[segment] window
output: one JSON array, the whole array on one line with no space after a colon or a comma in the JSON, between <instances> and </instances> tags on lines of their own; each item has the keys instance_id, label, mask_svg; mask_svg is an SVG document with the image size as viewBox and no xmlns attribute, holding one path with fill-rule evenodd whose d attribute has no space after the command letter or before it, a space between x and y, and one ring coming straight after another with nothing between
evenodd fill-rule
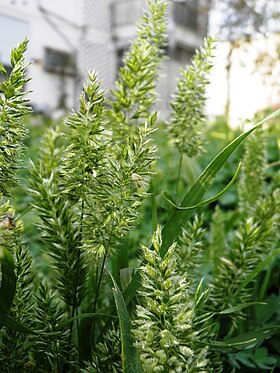
<instances>
[{"instance_id":1,"label":"window","mask_svg":"<svg viewBox=\"0 0 280 373\"><path fill-rule=\"evenodd\" d=\"M119 68L124 66L124 60L125 54L128 50L128 47L121 47L123 48L118 48L116 54L116 64L117 74L119 70Z\"/></svg>"},{"instance_id":2,"label":"window","mask_svg":"<svg viewBox=\"0 0 280 373\"><path fill-rule=\"evenodd\" d=\"M74 61L73 56L71 53L59 50L54 49L49 47L46 47L44 53L44 69L49 72L60 74L64 74L73 76L74 74L75 76L75 65Z\"/></svg>"},{"instance_id":3,"label":"window","mask_svg":"<svg viewBox=\"0 0 280 373\"><path fill-rule=\"evenodd\" d=\"M185 64L190 62L193 56L194 56L195 50L191 48L187 48L177 44L174 49L172 55L173 53L173 58L177 61Z\"/></svg>"},{"instance_id":4,"label":"window","mask_svg":"<svg viewBox=\"0 0 280 373\"><path fill-rule=\"evenodd\" d=\"M124 26L127 25L134 24L134 23L139 17L142 13L142 11L145 6L145 2L142 0L121 0L119 1L115 1L111 3L111 23L112 27Z\"/></svg>"},{"instance_id":5,"label":"window","mask_svg":"<svg viewBox=\"0 0 280 373\"><path fill-rule=\"evenodd\" d=\"M198 26L198 16L197 5L193 4L189 4L181 2L178 2L174 3L174 22L177 24L190 29L196 31Z\"/></svg>"}]
</instances>

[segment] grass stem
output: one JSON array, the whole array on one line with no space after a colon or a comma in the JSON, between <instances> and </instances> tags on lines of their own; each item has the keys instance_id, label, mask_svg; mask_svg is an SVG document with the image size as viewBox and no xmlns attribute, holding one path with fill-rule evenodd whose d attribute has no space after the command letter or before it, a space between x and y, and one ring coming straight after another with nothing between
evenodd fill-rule
<instances>
[{"instance_id":1,"label":"grass stem","mask_svg":"<svg viewBox=\"0 0 280 373\"><path fill-rule=\"evenodd\" d=\"M179 185L181 177L182 164L183 158L183 153L180 153L180 155L178 167L178 172L176 182L176 189L175 200L177 201L179 190Z\"/></svg>"}]
</instances>

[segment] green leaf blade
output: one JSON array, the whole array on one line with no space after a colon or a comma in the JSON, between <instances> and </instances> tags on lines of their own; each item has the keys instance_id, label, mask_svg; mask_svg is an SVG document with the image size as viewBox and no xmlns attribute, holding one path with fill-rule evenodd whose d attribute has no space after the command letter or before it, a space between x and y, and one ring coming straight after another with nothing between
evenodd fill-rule
<instances>
[{"instance_id":1,"label":"green leaf blade","mask_svg":"<svg viewBox=\"0 0 280 373\"><path fill-rule=\"evenodd\" d=\"M224 340L225 345L230 346L228 347L246 348L250 348L257 345L257 344L270 337L280 332L280 325L275 325L277 326L270 326L254 330L247 333L242 334L236 337Z\"/></svg>"},{"instance_id":2,"label":"green leaf blade","mask_svg":"<svg viewBox=\"0 0 280 373\"><path fill-rule=\"evenodd\" d=\"M200 202L193 206L181 207L183 206L177 206L172 200L168 194L169 193L163 192L162 195L172 207L177 210L189 210L196 209L196 208L204 206L213 202L219 199L230 187L236 179L239 172L241 166L241 162L240 162L234 174L234 175L228 184L218 193L215 196L208 199Z\"/></svg>"},{"instance_id":3,"label":"green leaf blade","mask_svg":"<svg viewBox=\"0 0 280 373\"><path fill-rule=\"evenodd\" d=\"M122 344L122 351L123 369L124 373L142 373L143 370L138 351L136 347L134 346L134 342L131 330L132 328L131 322L125 303L124 299L120 290L117 284L112 276L111 277L112 281L114 285L113 292L114 297L119 318L121 334Z\"/></svg>"},{"instance_id":4,"label":"green leaf blade","mask_svg":"<svg viewBox=\"0 0 280 373\"><path fill-rule=\"evenodd\" d=\"M234 313L243 309L251 306L254 305L258 304L259 305L267 305L267 303L263 302L247 302L249 303L245 303L239 304L236 306L231 307L217 313L224 315L229 314L230 314Z\"/></svg>"},{"instance_id":5,"label":"green leaf blade","mask_svg":"<svg viewBox=\"0 0 280 373\"><path fill-rule=\"evenodd\" d=\"M42 334L42 331L37 332L32 330L20 322L16 320L8 315L6 316L1 316L0 314L0 325L4 326L11 330L24 334L34 334L32 335L38 334ZM47 335L57 335L57 333L44 333Z\"/></svg>"}]
</instances>

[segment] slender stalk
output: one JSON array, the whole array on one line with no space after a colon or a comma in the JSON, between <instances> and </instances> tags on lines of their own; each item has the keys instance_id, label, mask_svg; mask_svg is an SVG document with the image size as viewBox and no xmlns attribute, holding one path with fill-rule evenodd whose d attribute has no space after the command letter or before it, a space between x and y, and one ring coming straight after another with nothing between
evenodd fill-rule
<instances>
[{"instance_id":1,"label":"slender stalk","mask_svg":"<svg viewBox=\"0 0 280 373\"><path fill-rule=\"evenodd\" d=\"M77 289L78 287L77 280L79 273L80 267L81 247L79 247L78 252L77 262L76 273L74 279L75 283L74 284L74 291L73 300L72 304L73 304L72 308L71 317L73 319L75 316L77 309ZM84 218L84 214L85 198L84 188L83 186L82 195L81 207L80 224L80 242L82 241L83 225ZM69 328L69 332L68 345L70 346L72 341L72 337L74 325L74 320L72 320ZM67 357L67 361L68 360L70 352L69 352ZM85 180L84 179L83 184L84 185L85 184ZM76 320L78 326L78 319L77 321Z\"/></svg>"},{"instance_id":2,"label":"slender stalk","mask_svg":"<svg viewBox=\"0 0 280 373\"><path fill-rule=\"evenodd\" d=\"M93 307L93 312L97 311L96 310L96 309L98 298L101 282L104 270L107 257L109 251L109 247L111 242L113 229L110 234L108 242L106 246L104 255L102 261L101 267L97 284L96 292Z\"/></svg>"},{"instance_id":3,"label":"slender stalk","mask_svg":"<svg viewBox=\"0 0 280 373\"><path fill-rule=\"evenodd\" d=\"M272 269L271 265L267 270L265 276L263 280L259 294L258 301L262 301L266 292L269 282Z\"/></svg>"},{"instance_id":4,"label":"slender stalk","mask_svg":"<svg viewBox=\"0 0 280 373\"><path fill-rule=\"evenodd\" d=\"M280 161L277 161L270 163L266 165L266 168L277 167L275 166L280 166Z\"/></svg>"},{"instance_id":5,"label":"slender stalk","mask_svg":"<svg viewBox=\"0 0 280 373\"><path fill-rule=\"evenodd\" d=\"M229 44L229 48L227 58L226 74L227 88L226 98L225 111L225 116L227 121L227 125L230 121L231 99L231 79L232 61L232 57L235 46L234 47L234 42L232 42Z\"/></svg>"},{"instance_id":6,"label":"slender stalk","mask_svg":"<svg viewBox=\"0 0 280 373\"><path fill-rule=\"evenodd\" d=\"M101 267L98 280L97 283L96 293L95 296L93 308L93 312L97 311L96 310L97 303L98 299L98 296L100 288L102 277L106 261L108 252L108 250L106 250L103 256Z\"/></svg>"},{"instance_id":7,"label":"slender stalk","mask_svg":"<svg viewBox=\"0 0 280 373\"><path fill-rule=\"evenodd\" d=\"M155 231L157 227L158 223L157 206L156 199L154 191L154 186L152 181L151 184L151 199L152 217L152 227L153 231Z\"/></svg>"},{"instance_id":8,"label":"slender stalk","mask_svg":"<svg viewBox=\"0 0 280 373\"><path fill-rule=\"evenodd\" d=\"M177 200L178 196L179 189L179 185L181 177L182 164L183 158L183 154L184 153L180 152L180 155L178 167L178 171L176 183L176 189L175 200Z\"/></svg>"},{"instance_id":9,"label":"slender stalk","mask_svg":"<svg viewBox=\"0 0 280 373\"><path fill-rule=\"evenodd\" d=\"M93 305L93 309L92 312L95 313L96 311L98 299L99 292L101 284L101 282L104 270L107 257L108 256L109 248L111 242L113 230L112 230L110 234L108 242L106 246L104 255L102 261L99 277L97 272L97 278L98 276L96 291ZM94 333L96 319L94 319L92 323L91 331L90 336L90 341L94 340L93 339L93 331Z\"/></svg>"},{"instance_id":10,"label":"slender stalk","mask_svg":"<svg viewBox=\"0 0 280 373\"><path fill-rule=\"evenodd\" d=\"M75 281L75 290L73 298L73 304L71 314L71 318L73 319L75 316L77 308L77 281ZM69 329L68 346L70 346L72 341L72 337L74 325L74 321L73 320L71 321ZM75 279L77 279L77 277L80 265L80 257L81 251L79 248L77 266L76 275ZM63 372L67 373L68 365L67 360L69 359L70 351L67 353L66 362L63 368Z\"/></svg>"}]
</instances>

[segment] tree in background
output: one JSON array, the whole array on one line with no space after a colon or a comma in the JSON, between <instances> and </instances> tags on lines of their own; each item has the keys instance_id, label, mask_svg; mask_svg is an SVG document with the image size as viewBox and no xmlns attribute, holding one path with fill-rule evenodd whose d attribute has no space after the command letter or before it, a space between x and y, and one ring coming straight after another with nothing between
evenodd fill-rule
<instances>
[{"instance_id":1,"label":"tree in background","mask_svg":"<svg viewBox=\"0 0 280 373\"><path fill-rule=\"evenodd\" d=\"M221 40L230 42L227 57L227 97L225 109L225 115L228 120L230 110L231 100L230 93L231 89L230 82L231 73L234 51L238 49L242 46L248 51L248 47L252 45L252 41L261 36L268 38L272 35L280 32L280 29L278 21L280 16L279 4L279 0L213 0L212 5L212 10L219 15L218 20L218 29ZM256 66L261 63L266 64L267 60L264 56L262 51L258 51L255 61ZM274 59L271 55L269 59L269 63L264 70L267 76L267 69L273 68L277 60L277 52Z\"/></svg>"}]
</instances>

